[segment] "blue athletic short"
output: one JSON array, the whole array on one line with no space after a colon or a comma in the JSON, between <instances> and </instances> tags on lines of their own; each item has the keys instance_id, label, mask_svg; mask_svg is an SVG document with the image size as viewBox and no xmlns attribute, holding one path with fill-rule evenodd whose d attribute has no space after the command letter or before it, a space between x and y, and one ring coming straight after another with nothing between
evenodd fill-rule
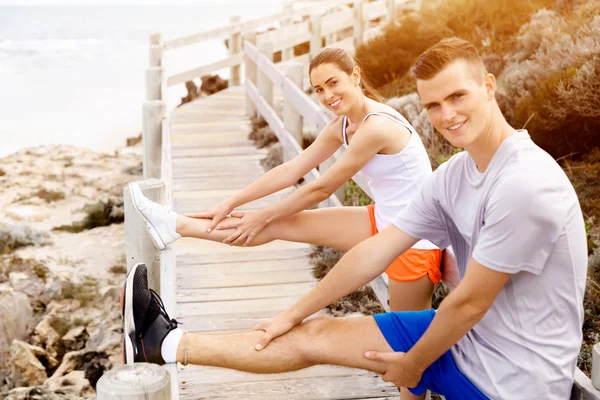
<instances>
[{"instance_id":1,"label":"blue athletic short","mask_svg":"<svg viewBox=\"0 0 600 400\"><path fill-rule=\"evenodd\" d=\"M414 395L421 395L427 390L443 395L448 400L467 400L476 399L488 400L488 398L475 387L457 367L449 350L425 370L421 380L415 388L408 388ZM385 339L393 350L399 352L407 352L418 341L428 328L435 315L435 311L433 309L421 311L396 312L374 315L375 320Z\"/></svg>"}]
</instances>

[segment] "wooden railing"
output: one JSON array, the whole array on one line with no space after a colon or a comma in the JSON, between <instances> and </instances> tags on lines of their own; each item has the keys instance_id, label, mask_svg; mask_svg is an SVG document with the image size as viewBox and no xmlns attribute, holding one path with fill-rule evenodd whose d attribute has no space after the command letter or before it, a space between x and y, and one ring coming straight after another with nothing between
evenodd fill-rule
<instances>
[{"instance_id":1,"label":"wooden railing","mask_svg":"<svg viewBox=\"0 0 600 400\"><path fill-rule=\"evenodd\" d=\"M300 144L305 125L309 125L320 131L331 119L332 115L313 101L302 89L309 61L322 49L324 38L326 47L339 47L353 53L359 45L380 32L381 24L367 29L371 20L391 21L398 8L420 9L421 0L380 0L368 2L361 0L333 0L309 9L292 10L291 2L286 2L283 12L244 22L238 17L232 17L229 25L212 29L185 37L162 41L159 33L151 36L149 53L150 65L146 73L146 100L143 105L143 123L142 130L144 147L142 191L152 200L165 204L171 204L172 181L170 155L169 114L165 100L168 87L230 67L230 85L241 84L240 66L245 68L244 84L247 96L246 109L249 116L260 115L266 120L284 148L284 159L290 159L302 151ZM160 293L168 312L175 316L174 254L170 248L159 252L154 249L143 223L133 211L129 193L124 191L125 229L128 270L137 262L145 262L149 271L149 286ZM164 72L163 57L167 51L208 40L229 38L229 56L225 59L168 77ZM571 400L600 400L600 367L592 370L592 380L588 378L577 368ZM387 277L383 275L370 283L385 309L389 311ZM309 182L318 179L342 154L340 149L317 169L313 169L304 178ZM170 380L172 399L178 399L176 368L172 365L166 367L171 375ZM284 108L283 117L279 116L273 107L274 91L283 93ZM254 29L277 20L282 22L280 29L258 33ZM343 190L322 203L320 207L339 206ZM309 42L309 53L294 58L294 46ZM352 179L371 197L370 191L364 178L356 176ZM444 259L444 270L453 269L454 258L450 252ZM600 366L600 347L598 343L593 350L594 365ZM354 8L345 8L333 13L324 14L335 6L352 4ZM281 50L282 64L273 63L273 54ZM452 287L458 281L444 277ZM139 375L130 378L138 384ZM304 19L294 24L294 19Z\"/></svg>"}]
</instances>

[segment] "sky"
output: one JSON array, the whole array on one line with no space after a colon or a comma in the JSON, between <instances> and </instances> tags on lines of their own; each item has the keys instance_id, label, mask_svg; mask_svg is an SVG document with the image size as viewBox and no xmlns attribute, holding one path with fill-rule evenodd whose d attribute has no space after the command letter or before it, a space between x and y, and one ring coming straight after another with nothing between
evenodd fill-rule
<instances>
[{"instance_id":1,"label":"sky","mask_svg":"<svg viewBox=\"0 0 600 400\"><path fill-rule=\"evenodd\" d=\"M0 6L26 6L39 5L43 6L66 5L92 5L96 6L109 5L121 5L125 6L132 5L169 5L173 4L192 5L213 4L223 2L222 0L0 0ZM254 3L267 4L280 4L283 0L253 0ZM230 0L225 2L229 5L237 3L245 3L249 0Z\"/></svg>"}]
</instances>

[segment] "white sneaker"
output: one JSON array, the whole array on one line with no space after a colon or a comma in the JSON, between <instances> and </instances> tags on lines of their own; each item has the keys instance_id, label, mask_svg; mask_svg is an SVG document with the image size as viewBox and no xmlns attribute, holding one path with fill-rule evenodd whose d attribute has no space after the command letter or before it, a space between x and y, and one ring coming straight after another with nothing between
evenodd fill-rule
<instances>
[{"instance_id":1,"label":"white sneaker","mask_svg":"<svg viewBox=\"0 0 600 400\"><path fill-rule=\"evenodd\" d=\"M167 206L158 204L150 200L144 196L138 184L134 182L130 182L128 187L132 200L133 205L136 210L144 220L151 238L154 244L158 249L162 250L182 236L176 232L176 224L177 214Z\"/></svg>"}]
</instances>

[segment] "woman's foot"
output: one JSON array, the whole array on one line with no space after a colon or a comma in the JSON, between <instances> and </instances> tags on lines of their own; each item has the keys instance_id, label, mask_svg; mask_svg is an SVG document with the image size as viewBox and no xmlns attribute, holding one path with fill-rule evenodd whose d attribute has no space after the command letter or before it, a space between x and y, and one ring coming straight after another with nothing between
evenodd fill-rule
<instances>
[{"instance_id":1,"label":"woman's foot","mask_svg":"<svg viewBox=\"0 0 600 400\"><path fill-rule=\"evenodd\" d=\"M134 208L140 215L145 222L151 238L154 244L158 249L162 250L182 236L176 232L177 215L174 211L170 210L168 206L158 204L150 200L144 196L138 184L132 181L128 186Z\"/></svg>"}]
</instances>

